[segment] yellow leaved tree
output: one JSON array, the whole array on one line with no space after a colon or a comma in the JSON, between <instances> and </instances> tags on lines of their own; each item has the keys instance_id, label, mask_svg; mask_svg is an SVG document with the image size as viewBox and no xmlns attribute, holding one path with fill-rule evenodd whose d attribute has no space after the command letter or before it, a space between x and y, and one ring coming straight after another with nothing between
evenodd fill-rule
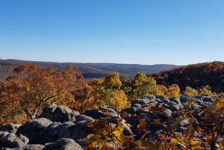
<instances>
[{"instance_id":1,"label":"yellow leaved tree","mask_svg":"<svg viewBox=\"0 0 224 150\"><path fill-rule=\"evenodd\" d=\"M133 84L131 86L132 90L131 90L130 94L133 100L134 99L139 98L144 96L147 95L151 94L155 94L157 93L156 84L156 80L150 77L147 77L144 72L139 72L139 74L138 72L134 78Z\"/></svg>"},{"instance_id":2,"label":"yellow leaved tree","mask_svg":"<svg viewBox=\"0 0 224 150\"><path fill-rule=\"evenodd\" d=\"M197 90L193 88L192 88L189 86L187 86L183 92L183 94L190 96L198 96L199 94Z\"/></svg>"},{"instance_id":3,"label":"yellow leaved tree","mask_svg":"<svg viewBox=\"0 0 224 150\"><path fill-rule=\"evenodd\" d=\"M129 106L130 105L126 95L125 95L124 91L120 89L120 88L122 84L119 78L119 74L116 72L114 73L110 73L103 79L93 79L91 82L91 84L93 88L93 94L95 101L98 105L109 105L121 110L122 109Z\"/></svg>"},{"instance_id":4,"label":"yellow leaved tree","mask_svg":"<svg viewBox=\"0 0 224 150\"><path fill-rule=\"evenodd\" d=\"M167 97L178 97L182 94L180 94L180 89L178 85L176 84L172 84L174 85L169 86L168 90L166 94Z\"/></svg>"}]
</instances>

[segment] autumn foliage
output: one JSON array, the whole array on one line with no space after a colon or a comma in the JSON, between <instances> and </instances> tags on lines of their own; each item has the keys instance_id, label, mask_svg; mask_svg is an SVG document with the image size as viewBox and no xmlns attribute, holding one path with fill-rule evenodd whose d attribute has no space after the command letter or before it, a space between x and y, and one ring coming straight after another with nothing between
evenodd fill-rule
<instances>
[{"instance_id":1,"label":"autumn foliage","mask_svg":"<svg viewBox=\"0 0 224 150\"><path fill-rule=\"evenodd\" d=\"M129 78L123 81L122 89L123 89L128 96L130 101L131 100L137 99L150 94L157 95L162 95L170 97L178 97L182 94L181 93L179 86L177 84L173 84L173 85L167 87L167 86L157 84L156 80L155 79L151 77L147 77L144 72L140 72L133 78Z\"/></svg>"},{"instance_id":2,"label":"autumn foliage","mask_svg":"<svg viewBox=\"0 0 224 150\"><path fill-rule=\"evenodd\" d=\"M130 104L124 91L120 89L122 84L122 83L119 78L119 74L117 73L110 73L103 79L93 79L95 80L91 81L91 84L93 88L93 95L95 99L96 104L101 105L109 105L118 108L119 110L124 109L124 108L129 106Z\"/></svg>"},{"instance_id":3,"label":"autumn foliage","mask_svg":"<svg viewBox=\"0 0 224 150\"><path fill-rule=\"evenodd\" d=\"M157 81L151 76L146 76L144 72L140 72L133 77L126 78L121 80L118 72L110 73L103 78L90 80L85 80L78 68L70 65L61 70L52 66L44 67L33 64L26 64L15 68L12 76L5 80L0 81L0 123L22 123L29 119L35 118L47 104L55 103L67 106L82 113L89 108L95 108L102 105L108 105L120 110L124 109L129 107L132 101L150 94L157 95L161 95L169 97L178 97L182 94L190 96L207 95L218 96L217 100L211 105L206 105L196 109L192 107L194 100L187 102L187 106L180 110L175 112L174 116L166 120L155 120L148 122L142 118L138 118L140 114L135 114L131 117L137 118L138 124L136 127L137 132L135 136L127 129L131 128L125 123L123 117L126 115L116 117L115 123L111 123L108 118L98 120L90 124L95 133L87 136L86 141L86 149L122 149L126 150L133 149L187 149L191 150L196 149L222 149L224 146L223 136L224 132L224 106L224 93L216 94L209 85L192 87L188 86L182 87L185 84L181 84L181 87L176 83L170 82L162 84L160 80L165 80L167 73L156 75ZM140 111L142 113L162 113L165 109L159 103L155 105L149 105ZM143 137L152 131L147 128L161 128L163 132L157 137L157 141L148 141ZM188 119L190 124L186 130L182 135L177 134L175 131L181 120ZM214 71L213 65L221 65L218 63L212 63L209 68ZM180 77L185 71L180 71ZM200 115L200 120L194 119ZM180 120L178 116L184 116ZM179 72L175 70L172 74Z\"/></svg>"},{"instance_id":4,"label":"autumn foliage","mask_svg":"<svg viewBox=\"0 0 224 150\"><path fill-rule=\"evenodd\" d=\"M74 109L82 111L82 109L88 108L88 105L91 105L91 98L90 94L91 92L91 88L82 76L80 72L72 66L68 66L62 71L52 66L46 68L33 64L28 64L26 65L22 65L18 67L14 70L14 74L5 81L1 81L0 86L0 100L1 104L0 107L2 107L1 112L0 122L20 122L29 118L35 118L37 114L39 114L43 107L50 103L55 103L62 104Z\"/></svg>"},{"instance_id":5,"label":"autumn foliage","mask_svg":"<svg viewBox=\"0 0 224 150\"><path fill-rule=\"evenodd\" d=\"M180 89L183 90L188 86L198 90L202 87L209 85L216 93L219 93L224 91L224 85L223 87L224 79L224 75L223 77L224 69L224 62L216 61L212 62L204 63L189 65L172 69L169 70L151 74L149 76L154 78L157 82L158 84L162 84L168 86L175 84L179 85Z\"/></svg>"},{"instance_id":6,"label":"autumn foliage","mask_svg":"<svg viewBox=\"0 0 224 150\"><path fill-rule=\"evenodd\" d=\"M139 72L134 78L127 78L121 81L120 77L118 73L110 73L104 78L98 79L94 79L90 81L85 80L78 68L70 65L61 70L52 66L46 68L33 64L27 64L16 67L12 76L7 79L0 82L0 101L1 113L0 122L4 123L11 122L23 122L30 118L35 118L37 114L39 114L44 106L51 103L58 103L69 107L74 110L82 112L86 109L102 105L110 105L120 110L126 108L130 105L131 101L150 94L158 95L162 95L170 97L177 97L181 95L181 91L178 85L174 84L170 86L160 85L156 83L156 80L151 77L147 77L144 72ZM209 86L205 86L197 90L187 86L183 93L187 95L203 95L201 94L215 95Z\"/></svg>"},{"instance_id":7,"label":"autumn foliage","mask_svg":"<svg viewBox=\"0 0 224 150\"><path fill-rule=\"evenodd\" d=\"M100 149L104 150L111 149L119 149L127 150L131 149L136 150L151 150L155 149L168 150L201 150L199 149L222 150L224 147L224 140L223 136L224 132L224 100L218 99L210 106L206 105L200 108L195 109L191 107L195 100L193 100L188 102L185 108L175 113L174 116L166 120L155 119L150 121L147 121L139 118L140 114L134 114L132 117L138 118L139 121L137 127L137 132L136 134L141 136L132 135L134 133L127 133L128 126L120 116L117 116L117 123L112 123L107 121L108 118L103 118L98 120L94 122L91 126L94 130L94 134L88 134L86 141L88 144L86 149ZM148 112L161 113L165 110L158 102L157 105L150 105L144 109L141 113ZM182 134L175 132L180 123L180 120L188 119L190 123L189 125ZM161 129L161 133L156 136L156 141L151 141L144 137L153 131L147 130L155 128ZM200 120L195 118L200 115Z\"/></svg>"}]
</instances>

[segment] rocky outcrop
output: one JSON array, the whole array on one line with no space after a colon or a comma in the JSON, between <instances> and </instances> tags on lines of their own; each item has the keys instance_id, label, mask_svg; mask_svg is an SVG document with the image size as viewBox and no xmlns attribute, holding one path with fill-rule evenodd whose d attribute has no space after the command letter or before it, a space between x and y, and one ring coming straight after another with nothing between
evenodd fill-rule
<instances>
[{"instance_id":1,"label":"rocky outcrop","mask_svg":"<svg viewBox=\"0 0 224 150\"><path fill-rule=\"evenodd\" d=\"M141 136L137 131L137 127L140 119L145 119L145 121L149 123L159 119L164 122L169 121L174 116L176 112L185 108L188 101L195 100L192 107L196 108L201 107L204 105L212 105L216 97L206 96L188 96L184 95L180 97L174 97L170 98L161 96L148 95L132 102L131 107L121 111L109 106L101 106L97 109L88 109L82 114L81 114L61 105L52 104L45 107L41 115L35 119L27 121L24 125L13 124L1 125L0 138L0 149L9 148L11 149L24 150L82 150L83 142L87 135L95 132L88 123L93 123L97 120L102 118L107 119L109 122L117 124L116 119L118 117L123 118L125 135L136 135L136 139ZM147 125L146 130L152 131L144 137L152 140L156 136L162 133L163 129L157 125ZM182 119L179 124L175 132L182 133L190 124L188 119ZM149 106L157 106L158 108L162 107L164 111L159 111L155 110L151 111L142 111Z\"/></svg>"},{"instance_id":2,"label":"rocky outcrop","mask_svg":"<svg viewBox=\"0 0 224 150\"><path fill-rule=\"evenodd\" d=\"M69 121L74 122L75 120L75 116L79 115L79 112L73 111L70 109L64 106L53 104L51 105L47 105L49 106L45 107L42 113L39 117L40 118L46 118L54 122L65 122Z\"/></svg>"},{"instance_id":3,"label":"rocky outcrop","mask_svg":"<svg viewBox=\"0 0 224 150\"><path fill-rule=\"evenodd\" d=\"M26 137L22 135L17 136L13 133L10 133L6 131L0 131L0 148L18 148L24 146L28 143L29 139Z\"/></svg>"},{"instance_id":4,"label":"rocky outcrop","mask_svg":"<svg viewBox=\"0 0 224 150\"><path fill-rule=\"evenodd\" d=\"M44 144L45 143L53 142L58 139L63 138L68 138L72 137L73 129L75 125L73 122L65 122L61 123L59 122L55 122L53 123L49 126L48 127L42 135L42 141L40 143Z\"/></svg>"},{"instance_id":5,"label":"rocky outcrop","mask_svg":"<svg viewBox=\"0 0 224 150\"><path fill-rule=\"evenodd\" d=\"M32 144L37 144L42 143L42 139L41 137L43 136L47 129L47 127L51 125L52 123L53 122L45 118L38 118L36 119L30 120L25 123L25 124L18 128L17 132L16 133L17 135L21 134L29 138L29 143Z\"/></svg>"},{"instance_id":6,"label":"rocky outcrop","mask_svg":"<svg viewBox=\"0 0 224 150\"><path fill-rule=\"evenodd\" d=\"M0 129L1 127L1 131L7 131L11 133L16 133L18 128L22 125L18 124L15 124L9 123L11 124L6 124L1 126Z\"/></svg>"},{"instance_id":7,"label":"rocky outcrop","mask_svg":"<svg viewBox=\"0 0 224 150\"><path fill-rule=\"evenodd\" d=\"M16 150L42 150L45 146L44 145L36 144L28 144L28 145L21 147L18 149Z\"/></svg>"},{"instance_id":8,"label":"rocky outcrop","mask_svg":"<svg viewBox=\"0 0 224 150\"><path fill-rule=\"evenodd\" d=\"M83 148L73 140L71 139L64 138L60 139L56 141L53 143L46 144L46 146L42 149L45 150L83 150Z\"/></svg>"}]
</instances>

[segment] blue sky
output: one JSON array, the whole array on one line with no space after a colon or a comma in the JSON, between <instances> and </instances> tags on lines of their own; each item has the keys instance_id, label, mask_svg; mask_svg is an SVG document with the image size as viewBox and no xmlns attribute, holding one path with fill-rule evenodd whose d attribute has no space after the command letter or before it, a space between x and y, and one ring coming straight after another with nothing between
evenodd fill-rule
<instances>
[{"instance_id":1,"label":"blue sky","mask_svg":"<svg viewBox=\"0 0 224 150\"><path fill-rule=\"evenodd\" d=\"M181 65L218 60L224 61L224 0L0 0L0 59L6 59L10 58L17 59L49 61L68 62L107 62L137 64L176 64Z\"/></svg>"}]
</instances>

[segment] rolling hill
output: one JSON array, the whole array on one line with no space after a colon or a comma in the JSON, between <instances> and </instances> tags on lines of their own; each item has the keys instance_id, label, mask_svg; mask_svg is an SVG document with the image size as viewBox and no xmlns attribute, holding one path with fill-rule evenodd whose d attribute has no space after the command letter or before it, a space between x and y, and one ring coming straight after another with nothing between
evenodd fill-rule
<instances>
[{"instance_id":1,"label":"rolling hill","mask_svg":"<svg viewBox=\"0 0 224 150\"><path fill-rule=\"evenodd\" d=\"M213 61L215 62L204 63L189 65L164 71L158 73L154 73L149 75L147 75L155 78L158 84L170 85L173 84L178 84L182 90L185 89L186 86L190 86L197 89L201 87L202 86L208 85L216 92L220 92L224 91L224 62L218 61Z\"/></svg>"},{"instance_id":2,"label":"rolling hill","mask_svg":"<svg viewBox=\"0 0 224 150\"><path fill-rule=\"evenodd\" d=\"M164 64L148 65L130 64L126 64L106 63L69 63L71 62L63 63L51 62L33 61L29 61L10 59L6 59L8 60L0 60L0 79L5 79L11 73L15 66L23 64L32 63L34 63L46 67L52 64L56 67L62 69L67 65L71 64L74 65L79 66L79 70L82 72L84 77L87 78L98 78L103 77L110 72L119 72L121 75L126 76L132 76L139 72L144 72L148 74L151 73L159 72L165 70L177 67L179 66L173 65Z\"/></svg>"}]
</instances>

